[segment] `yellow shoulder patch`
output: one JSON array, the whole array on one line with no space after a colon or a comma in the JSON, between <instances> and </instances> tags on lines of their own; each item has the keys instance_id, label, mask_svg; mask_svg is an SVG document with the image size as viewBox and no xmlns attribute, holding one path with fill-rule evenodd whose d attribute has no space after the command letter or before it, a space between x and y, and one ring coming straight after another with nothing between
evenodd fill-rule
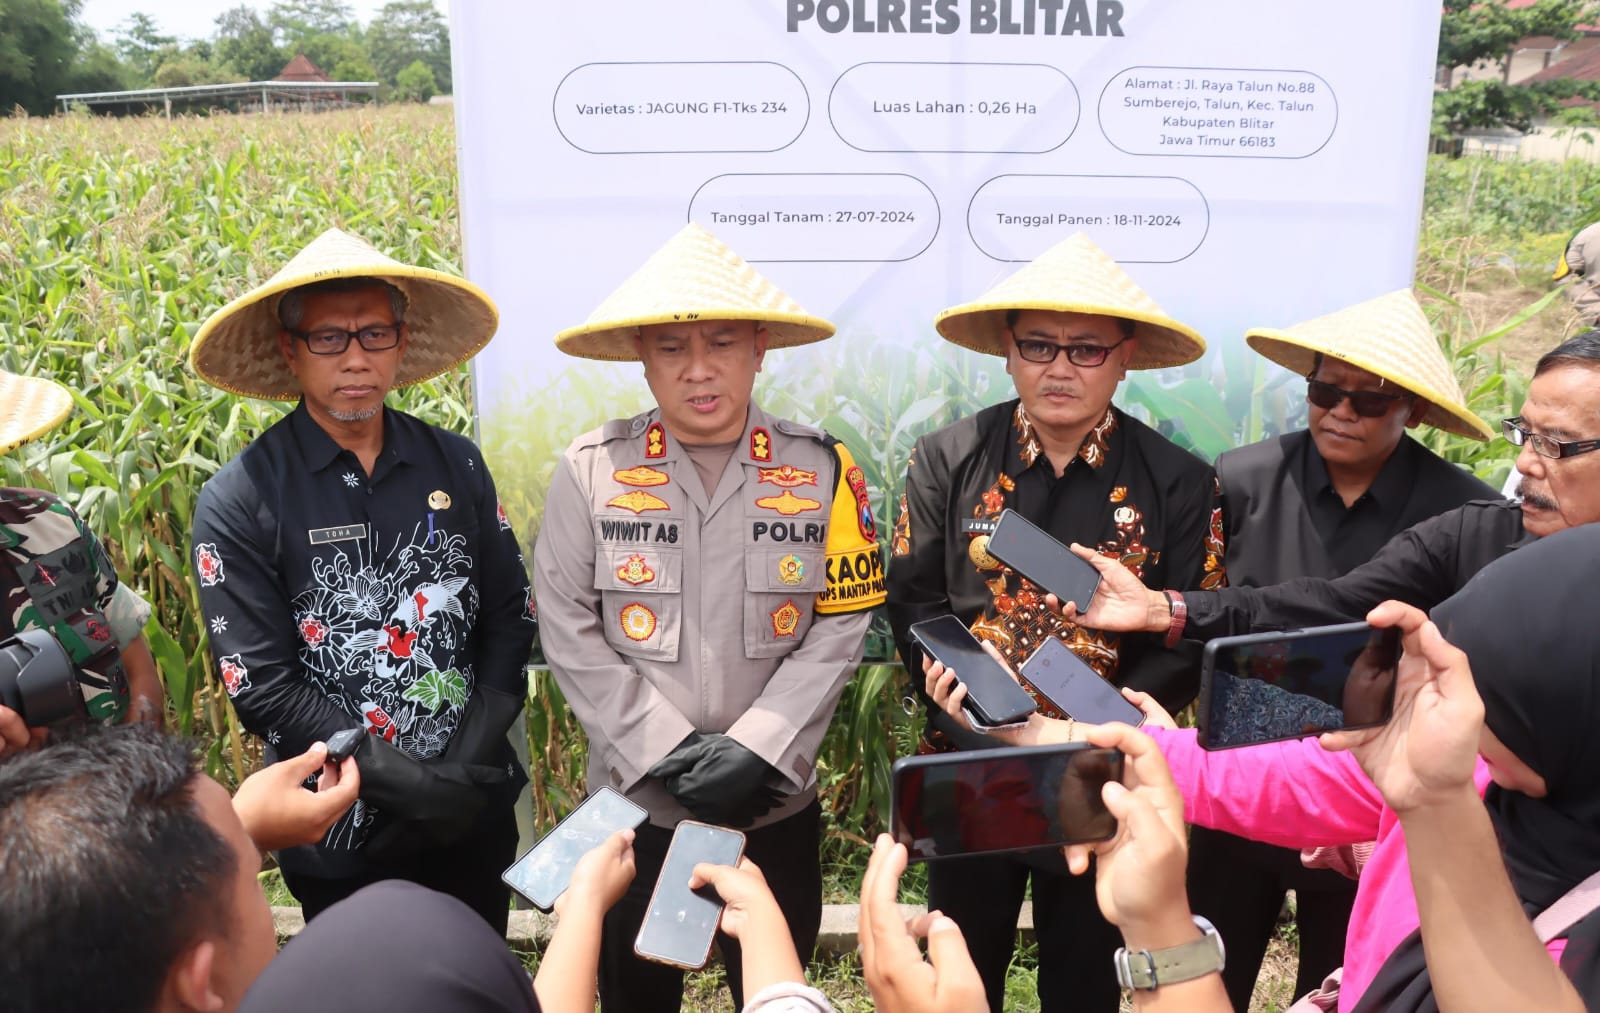
<instances>
[{"instance_id":1,"label":"yellow shoulder patch","mask_svg":"<svg viewBox=\"0 0 1600 1013\"><path fill-rule=\"evenodd\" d=\"M832 503L826 548L826 589L817 596L816 611L821 614L842 614L871 608L883 603L887 596L882 555L863 471L843 444L836 443L833 448L840 462L840 472Z\"/></svg>"}]
</instances>

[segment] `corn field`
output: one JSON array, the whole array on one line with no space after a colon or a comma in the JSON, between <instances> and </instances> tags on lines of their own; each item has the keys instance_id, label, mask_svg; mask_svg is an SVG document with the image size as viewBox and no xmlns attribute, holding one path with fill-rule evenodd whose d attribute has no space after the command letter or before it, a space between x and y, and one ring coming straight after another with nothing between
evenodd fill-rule
<instances>
[{"instance_id":1,"label":"corn field","mask_svg":"<svg viewBox=\"0 0 1600 1013\"><path fill-rule=\"evenodd\" d=\"M0 481L55 490L73 502L110 545L119 570L157 609L148 633L166 686L171 724L205 741L211 772L236 783L258 762L259 752L234 717L214 671L187 561L191 516L200 485L288 407L227 396L200 382L185 365L189 343L205 315L265 279L317 233L332 225L356 232L404 262L460 273L454 138L449 108L405 106L305 115L100 119L77 115L0 122L0 367L59 380L73 390L77 410L58 430L0 460ZM1419 278L1479 413L1493 421L1519 404L1526 381L1499 357L1500 339L1526 321L1565 313L1563 303L1526 298L1506 312L1487 311L1469 298L1488 288L1527 288L1593 204L1600 177L1594 167L1536 167L1436 162L1432 165ZM925 430L1007 395L971 356L949 356L894 370L856 361L791 377L767 394L769 410L819 423L856 449L884 517L914 438ZM913 733L897 666L869 663L846 691L819 762L831 841L838 855L869 839L887 808L889 760L909 749ZM1174 436L1205 455L1292 423L1293 401L1242 349L1220 367L1255 380L1230 394L1200 375L1158 392L1135 381L1126 399L1142 415L1175 413ZM581 735L548 675L531 686L527 722L538 820L546 824L581 794L584 751ZM548 475L516 466L524 441L567 440L561 404L543 404L535 428L483 433L507 508L522 533L535 531ZM390 403L457 432L472 433L470 384L465 371L395 394ZM1439 438L1438 448L1489 477L1504 473L1505 450ZM883 378L871 396L841 396L832 377ZM889 650L880 620L869 657L886 658Z\"/></svg>"}]
</instances>

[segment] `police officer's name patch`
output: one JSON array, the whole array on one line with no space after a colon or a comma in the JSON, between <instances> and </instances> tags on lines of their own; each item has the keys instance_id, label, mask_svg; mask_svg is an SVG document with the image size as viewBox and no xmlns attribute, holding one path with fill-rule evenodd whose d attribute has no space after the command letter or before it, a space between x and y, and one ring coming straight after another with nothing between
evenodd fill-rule
<instances>
[{"instance_id":1,"label":"police officer's name patch","mask_svg":"<svg viewBox=\"0 0 1600 1013\"><path fill-rule=\"evenodd\" d=\"M317 545L346 541L361 540L367 538L368 530L366 524L348 525L310 529L308 535L310 544Z\"/></svg>"}]
</instances>

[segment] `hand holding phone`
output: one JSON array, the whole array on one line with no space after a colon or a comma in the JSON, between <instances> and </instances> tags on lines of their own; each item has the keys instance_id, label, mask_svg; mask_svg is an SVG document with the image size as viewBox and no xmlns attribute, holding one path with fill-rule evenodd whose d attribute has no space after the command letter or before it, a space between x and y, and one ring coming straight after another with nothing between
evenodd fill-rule
<instances>
[{"instance_id":1,"label":"hand holding phone","mask_svg":"<svg viewBox=\"0 0 1600 1013\"><path fill-rule=\"evenodd\" d=\"M1023 664L1021 671L1024 678L1068 717L1085 724L1102 724L1114 721L1137 727L1145 721L1145 714L1058 639L1049 636Z\"/></svg>"},{"instance_id":2,"label":"hand holding phone","mask_svg":"<svg viewBox=\"0 0 1600 1013\"><path fill-rule=\"evenodd\" d=\"M1074 603L1079 614L1087 612L1101 579L1098 571L1086 561L1073 554L1070 548L1013 510L1007 508L1001 514L997 525L988 542L987 551L1006 565L1056 597L1063 604Z\"/></svg>"},{"instance_id":3,"label":"hand holding phone","mask_svg":"<svg viewBox=\"0 0 1600 1013\"><path fill-rule=\"evenodd\" d=\"M692 971L706 965L723 910L723 901L712 886L690 887L694 867L701 863L736 866L744 852L745 836L740 832L690 820L678 823L634 944L634 953L648 960Z\"/></svg>"},{"instance_id":4,"label":"hand holding phone","mask_svg":"<svg viewBox=\"0 0 1600 1013\"><path fill-rule=\"evenodd\" d=\"M587 853L599 847L617 831L636 828L648 818L646 811L608 786L603 786L589 796L502 874L502 881L542 911L549 912L569 886L580 861Z\"/></svg>"},{"instance_id":5,"label":"hand holding phone","mask_svg":"<svg viewBox=\"0 0 1600 1013\"><path fill-rule=\"evenodd\" d=\"M1006 668L987 652L961 621L952 614L916 623L910 627L910 634L928 655L954 672L967 691L963 706L977 729L985 730L1017 724L1037 710L1037 705Z\"/></svg>"}]
</instances>

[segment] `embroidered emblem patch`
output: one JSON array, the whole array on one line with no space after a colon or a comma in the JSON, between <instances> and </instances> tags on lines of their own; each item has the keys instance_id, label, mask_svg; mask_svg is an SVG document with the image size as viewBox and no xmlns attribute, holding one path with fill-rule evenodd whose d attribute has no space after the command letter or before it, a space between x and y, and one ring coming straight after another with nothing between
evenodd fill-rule
<instances>
[{"instance_id":1,"label":"embroidered emblem patch","mask_svg":"<svg viewBox=\"0 0 1600 1013\"><path fill-rule=\"evenodd\" d=\"M632 554L627 559L625 563L615 571L618 579L635 586L651 582L655 579L656 573L648 565L644 556L640 554Z\"/></svg>"},{"instance_id":2,"label":"embroidered emblem patch","mask_svg":"<svg viewBox=\"0 0 1600 1013\"><path fill-rule=\"evenodd\" d=\"M640 490L635 490L614 497L604 505L611 507L615 507L628 510L636 514L648 511L661 511L668 510L669 506L665 501L650 493Z\"/></svg>"},{"instance_id":3,"label":"embroidered emblem patch","mask_svg":"<svg viewBox=\"0 0 1600 1013\"><path fill-rule=\"evenodd\" d=\"M792 586L802 583L805 575L805 564L796 555L790 554L781 558L778 563L778 574L780 579L784 584Z\"/></svg>"},{"instance_id":4,"label":"embroidered emblem patch","mask_svg":"<svg viewBox=\"0 0 1600 1013\"><path fill-rule=\"evenodd\" d=\"M869 541L876 541L876 530L863 471L859 466L853 465L846 472L845 478L855 497L857 504L857 518L859 530L863 537Z\"/></svg>"},{"instance_id":5,"label":"embroidered emblem patch","mask_svg":"<svg viewBox=\"0 0 1600 1013\"><path fill-rule=\"evenodd\" d=\"M645 456L650 459L657 459L665 456L665 434L663 426L658 421L650 425L646 431L646 447Z\"/></svg>"},{"instance_id":6,"label":"embroidered emblem patch","mask_svg":"<svg viewBox=\"0 0 1600 1013\"><path fill-rule=\"evenodd\" d=\"M657 630L657 617L650 609L636 602L624 606L619 615L620 626L625 636L636 642L647 641Z\"/></svg>"},{"instance_id":7,"label":"embroidered emblem patch","mask_svg":"<svg viewBox=\"0 0 1600 1013\"><path fill-rule=\"evenodd\" d=\"M666 484L671 480L666 473L652 467L641 465L629 469L614 471L613 479L621 484L633 487L653 487Z\"/></svg>"},{"instance_id":8,"label":"embroidered emblem patch","mask_svg":"<svg viewBox=\"0 0 1600 1013\"><path fill-rule=\"evenodd\" d=\"M758 482L772 484L787 489L795 488L802 485L816 485L817 472L803 470L786 464L775 467L758 469Z\"/></svg>"},{"instance_id":9,"label":"embroidered emblem patch","mask_svg":"<svg viewBox=\"0 0 1600 1013\"><path fill-rule=\"evenodd\" d=\"M802 613L792 600L788 600L770 614L774 636L779 637L791 637L795 635Z\"/></svg>"},{"instance_id":10,"label":"embroidered emblem patch","mask_svg":"<svg viewBox=\"0 0 1600 1013\"><path fill-rule=\"evenodd\" d=\"M770 436L764 428L756 427L751 430L750 441L750 455L753 460L764 463L771 461L771 447Z\"/></svg>"},{"instance_id":11,"label":"embroidered emblem patch","mask_svg":"<svg viewBox=\"0 0 1600 1013\"><path fill-rule=\"evenodd\" d=\"M222 583L225 578L222 560L214 543L201 543L195 547L196 573L201 586L213 586Z\"/></svg>"},{"instance_id":12,"label":"embroidered emblem patch","mask_svg":"<svg viewBox=\"0 0 1600 1013\"><path fill-rule=\"evenodd\" d=\"M431 509L438 510L448 509L451 505L451 497L445 492L441 490L435 490L428 495L427 500L428 505Z\"/></svg>"},{"instance_id":13,"label":"embroidered emblem patch","mask_svg":"<svg viewBox=\"0 0 1600 1013\"><path fill-rule=\"evenodd\" d=\"M773 510L784 516L793 516L801 513L821 509L821 502L798 496L786 489L780 496L769 496L756 499L754 504L764 509Z\"/></svg>"}]
</instances>

